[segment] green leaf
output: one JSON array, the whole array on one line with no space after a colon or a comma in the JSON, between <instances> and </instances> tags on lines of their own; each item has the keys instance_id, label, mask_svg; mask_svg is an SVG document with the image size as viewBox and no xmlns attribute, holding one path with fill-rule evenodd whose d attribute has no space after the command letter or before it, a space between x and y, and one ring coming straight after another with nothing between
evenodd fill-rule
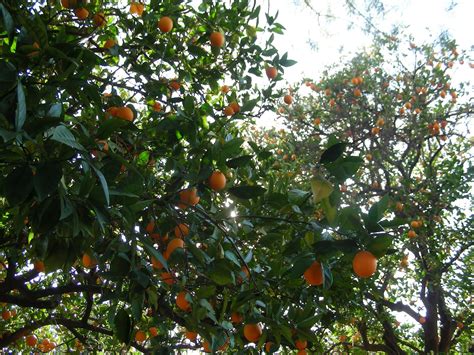
<instances>
[{"instance_id":1,"label":"green leaf","mask_svg":"<svg viewBox=\"0 0 474 355\"><path fill-rule=\"evenodd\" d=\"M100 139L105 139L109 137L115 132L125 127L128 128L132 127L134 125L130 122L119 118L112 117L108 119L103 121L100 126L97 132L97 137Z\"/></svg>"},{"instance_id":2,"label":"green leaf","mask_svg":"<svg viewBox=\"0 0 474 355\"><path fill-rule=\"evenodd\" d=\"M25 122L26 118L26 106L25 95L24 91L23 86L20 80L18 80L17 89L17 105L15 119L15 123L16 131L20 131L22 128Z\"/></svg>"},{"instance_id":3,"label":"green leaf","mask_svg":"<svg viewBox=\"0 0 474 355\"><path fill-rule=\"evenodd\" d=\"M130 270L131 265L129 260L127 256L123 253L119 253L115 255L110 264L110 269L111 275L112 273L114 277L126 277L128 274Z\"/></svg>"},{"instance_id":4,"label":"green leaf","mask_svg":"<svg viewBox=\"0 0 474 355\"><path fill-rule=\"evenodd\" d=\"M55 127L52 132L52 136L51 139L79 150L85 151L85 149L81 144L77 143L75 138L74 136L66 126L62 125Z\"/></svg>"},{"instance_id":5,"label":"green leaf","mask_svg":"<svg viewBox=\"0 0 474 355\"><path fill-rule=\"evenodd\" d=\"M142 314L145 298L145 292L134 292L131 296L131 309L133 317L137 323L142 318Z\"/></svg>"},{"instance_id":6,"label":"green leaf","mask_svg":"<svg viewBox=\"0 0 474 355\"><path fill-rule=\"evenodd\" d=\"M113 327L114 334L117 339L122 343L128 344L131 338L132 324L130 317L127 311L121 308L116 314L114 318Z\"/></svg>"},{"instance_id":7,"label":"green leaf","mask_svg":"<svg viewBox=\"0 0 474 355\"><path fill-rule=\"evenodd\" d=\"M315 204L330 196L333 191L333 187L331 183L327 180L320 176L315 176L317 177L312 178L310 184L311 182L311 188L313 195L313 200Z\"/></svg>"},{"instance_id":8,"label":"green leaf","mask_svg":"<svg viewBox=\"0 0 474 355\"><path fill-rule=\"evenodd\" d=\"M91 165L93 169L98 177L102 187L106 201L107 205L111 204L110 203L110 196L107 182L104 175L103 174L100 169L97 168L93 165Z\"/></svg>"},{"instance_id":9,"label":"green leaf","mask_svg":"<svg viewBox=\"0 0 474 355\"><path fill-rule=\"evenodd\" d=\"M373 204L369 211L368 216L369 220L372 222L377 222L381 220L382 219L385 212L387 210L390 199L388 194L385 194L377 203Z\"/></svg>"},{"instance_id":10,"label":"green leaf","mask_svg":"<svg viewBox=\"0 0 474 355\"><path fill-rule=\"evenodd\" d=\"M33 182L34 188L38 197L40 201L44 200L48 195L52 193L57 189L59 181L61 180L63 174L62 171L62 165L59 163L50 163L38 167L36 173L33 177Z\"/></svg>"},{"instance_id":11,"label":"green leaf","mask_svg":"<svg viewBox=\"0 0 474 355\"><path fill-rule=\"evenodd\" d=\"M266 192L266 189L262 187L257 185L253 186L247 185L243 185L239 186L236 186L228 189L229 193L233 195L238 198L245 199L252 199L258 197L262 195Z\"/></svg>"},{"instance_id":12,"label":"green leaf","mask_svg":"<svg viewBox=\"0 0 474 355\"><path fill-rule=\"evenodd\" d=\"M161 253L157 250L155 248L151 243L148 238L142 237L144 238L140 238L141 241L144 247L147 254L153 257L159 261L163 266L165 269L169 270L169 268L167 262Z\"/></svg>"},{"instance_id":13,"label":"green leaf","mask_svg":"<svg viewBox=\"0 0 474 355\"><path fill-rule=\"evenodd\" d=\"M3 185L3 193L7 200L10 206L14 206L19 204L25 201L30 194L33 189L33 177L31 169L27 166L19 167L12 171L5 179Z\"/></svg>"},{"instance_id":14,"label":"green leaf","mask_svg":"<svg viewBox=\"0 0 474 355\"><path fill-rule=\"evenodd\" d=\"M226 161L226 165L230 168L235 168L242 167L248 165L251 161L253 156L251 155L245 155L229 160Z\"/></svg>"},{"instance_id":15,"label":"green leaf","mask_svg":"<svg viewBox=\"0 0 474 355\"><path fill-rule=\"evenodd\" d=\"M324 198L321 202L321 206L324 212L326 218L331 225L333 224L336 218L337 212L337 211L336 207L332 206L330 201L329 198Z\"/></svg>"},{"instance_id":16,"label":"green leaf","mask_svg":"<svg viewBox=\"0 0 474 355\"><path fill-rule=\"evenodd\" d=\"M306 255L299 256L293 261L293 265L292 266L287 272L288 276L293 279L295 279L300 278L303 274L314 261L314 256L309 254L304 254Z\"/></svg>"},{"instance_id":17,"label":"green leaf","mask_svg":"<svg viewBox=\"0 0 474 355\"><path fill-rule=\"evenodd\" d=\"M386 234L375 237L368 245L367 248L372 254L378 258L379 258L385 255L390 247L391 247L393 240L393 239L390 235Z\"/></svg>"},{"instance_id":18,"label":"green leaf","mask_svg":"<svg viewBox=\"0 0 474 355\"><path fill-rule=\"evenodd\" d=\"M2 18L3 26L9 36L11 36L14 30L14 24L13 19L11 15L4 5L0 3L0 9L2 13Z\"/></svg>"},{"instance_id":19,"label":"green leaf","mask_svg":"<svg viewBox=\"0 0 474 355\"><path fill-rule=\"evenodd\" d=\"M260 100L259 98L255 98L257 99L249 100L245 101L241 108L241 112L243 112L252 111L257 104Z\"/></svg>"},{"instance_id":20,"label":"green leaf","mask_svg":"<svg viewBox=\"0 0 474 355\"><path fill-rule=\"evenodd\" d=\"M351 156L345 158L339 159L333 162L325 164L327 169L337 180L341 182L355 175L358 170L363 163L363 159L359 157L355 156Z\"/></svg>"},{"instance_id":21,"label":"green leaf","mask_svg":"<svg viewBox=\"0 0 474 355\"><path fill-rule=\"evenodd\" d=\"M310 328L319 320L320 316L318 315L313 315L315 316L311 316L297 323L297 328Z\"/></svg>"},{"instance_id":22,"label":"green leaf","mask_svg":"<svg viewBox=\"0 0 474 355\"><path fill-rule=\"evenodd\" d=\"M327 164L332 162L336 160L343 154L345 149L348 144L340 142L335 144L331 146L322 153L320 160L320 164Z\"/></svg>"}]
</instances>

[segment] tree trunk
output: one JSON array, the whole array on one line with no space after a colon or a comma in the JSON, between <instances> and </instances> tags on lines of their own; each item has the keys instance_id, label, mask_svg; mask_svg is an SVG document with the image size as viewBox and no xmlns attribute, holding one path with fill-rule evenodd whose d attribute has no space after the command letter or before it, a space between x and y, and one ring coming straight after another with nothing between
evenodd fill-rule
<instances>
[{"instance_id":1,"label":"tree trunk","mask_svg":"<svg viewBox=\"0 0 474 355\"><path fill-rule=\"evenodd\" d=\"M426 321L423 325L424 335L424 349L426 353L439 354L438 345L439 341L438 336L438 308L437 308L439 297L438 291L434 289L432 285L428 287L428 291L426 299L424 303L426 310Z\"/></svg>"}]
</instances>

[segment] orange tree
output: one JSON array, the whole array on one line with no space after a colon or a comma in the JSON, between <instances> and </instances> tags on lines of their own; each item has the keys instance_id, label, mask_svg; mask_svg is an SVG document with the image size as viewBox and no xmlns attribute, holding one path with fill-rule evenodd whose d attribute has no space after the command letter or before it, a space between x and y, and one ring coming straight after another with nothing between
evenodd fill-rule
<instances>
[{"instance_id":1,"label":"orange tree","mask_svg":"<svg viewBox=\"0 0 474 355\"><path fill-rule=\"evenodd\" d=\"M249 148L240 134L240 123L258 118L268 105L283 67L294 64L284 55L280 57L272 44L273 33L282 33L282 28L269 13L264 17L255 1L154 1L145 2L64 0L60 1L3 1L0 5L1 20L0 93L1 176L0 269L0 349L50 351L127 349L130 345L140 351L156 350L165 353L178 349L204 347L208 350L229 346L242 349L245 338L259 342L263 310L271 315L270 295L262 295L263 285L255 273L267 268L268 260L259 260L251 240L242 239L254 227L225 220L248 200L265 194L268 183L247 163L267 159L269 154L255 146L253 156L242 153ZM236 322L231 324L231 312L240 312L250 326L246 328ZM264 90L256 89L252 80L261 75L268 81ZM293 344L288 328L287 337L285 345Z\"/></svg>"},{"instance_id":2,"label":"orange tree","mask_svg":"<svg viewBox=\"0 0 474 355\"><path fill-rule=\"evenodd\" d=\"M474 110L468 95L468 83L460 81L474 66L463 53L458 53L455 42L444 35L432 44L419 45L401 40L394 36L376 37L373 46L346 63L339 64L325 71L318 82L307 79L282 93L277 112L286 128L281 130L253 131L253 136L279 157L272 166L272 174L298 188L307 188L309 177L317 175L312 188L327 193L331 201L322 201L316 218L334 223L338 231L345 230L363 240L367 240L366 230L379 235L379 244L375 249L385 249L388 255L379 262L380 273L368 282L353 284L346 275L337 274L337 266L333 267L334 280L330 304L336 306L336 321L327 337L329 347L343 349L354 345L366 350L400 353L415 351L428 352L468 351L472 337L472 286L468 281L472 273L473 242L472 187L474 171L472 164L472 140L469 135ZM338 200L343 207L336 211L329 202ZM341 284L346 284L347 294L339 294ZM361 214L357 207L362 207L364 224L359 223ZM328 151L334 152L334 157L328 160Z\"/></svg>"}]
</instances>

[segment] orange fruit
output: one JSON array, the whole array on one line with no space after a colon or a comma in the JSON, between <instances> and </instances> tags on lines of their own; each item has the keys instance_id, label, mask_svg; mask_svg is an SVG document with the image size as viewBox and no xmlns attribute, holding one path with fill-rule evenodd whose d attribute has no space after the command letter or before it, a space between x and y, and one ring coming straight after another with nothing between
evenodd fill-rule
<instances>
[{"instance_id":1,"label":"orange fruit","mask_svg":"<svg viewBox=\"0 0 474 355\"><path fill-rule=\"evenodd\" d=\"M368 251L359 251L354 257L352 264L353 264L353 269L356 275L362 278L367 278L371 276L375 273L377 266L377 259L373 254Z\"/></svg>"},{"instance_id":2,"label":"orange fruit","mask_svg":"<svg viewBox=\"0 0 474 355\"><path fill-rule=\"evenodd\" d=\"M408 238L415 238L417 235L415 231L413 230L409 230L407 234Z\"/></svg>"},{"instance_id":3,"label":"orange fruit","mask_svg":"<svg viewBox=\"0 0 474 355\"><path fill-rule=\"evenodd\" d=\"M146 333L143 331L142 330L138 330L135 335L135 340L140 343L145 341L146 339Z\"/></svg>"},{"instance_id":4,"label":"orange fruit","mask_svg":"<svg viewBox=\"0 0 474 355\"><path fill-rule=\"evenodd\" d=\"M336 104L336 103L335 99L330 99L329 104L330 107L334 107Z\"/></svg>"},{"instance_id":5,"label":"orange fruit","mask_svg":"<svg viewBox=\"0 0 474 355\"><path fill-rule=\"evenodd\" d=\"M304 278L309 285L322 285L323 281L323 271L321 265L318 261L314 261L308 268L304 273Z\"/></svg>"},{"instance_id":6,"label":"orange fruit","mask_svg":"<svg viewBox=\"0 0 474 355\"><path fill-rule=\"evenodd\" d=\"M203 345L203 348L204 352L209 353L211 353L211 349L210 344L207 340L205 340L202 345Z\"/></svg>"},{"instance_id":7,"label":"orange fruit","mask_svg":"<svg viewBox=\"0 0 474 355\"><path fill-rule=\"evenodd\" d=\"M220 90L223 94L227 94L230 90L230 87L227 85L223 85L220 89Z\"/></svg>"},{"instance_id":8,"label":"orange fruit","mask_svg":"<svg viewBox=\"0 0 474 355\"><path fill-rule=\"evenodd\" d=\"M284 96L284 101L287 105L291 105L293 101L293 97L290 95L288 94Z\"/></svg>"},{"instance_id":9,"label":"orange fruit","mask_svg":"<svg viewBox=\"0 0 474 355\"><path fill-rule=\"evenodd\" d=\"M125 107L118 107L115 111L115 112L114 116L121 119L126 120L131 122L134 118L134 114L132 110L128 107L124 106Z\"/></svg>"},{"instance_id":10,"label":"orange fruit","mask_svg":"<svg viewBox=\"0 0 474 355\"><path fill-rule=\"evenodd\" d=\"M373 158L371 154L369 153L365 155L366 160L368 161L372 161Z\"/></svg>"},{"instance_id":11,"label":"orange fruit","mask_svg":"<svg viewBox=\"0 0 474 355\"><path fill-rule=\"evenodd\" d=\"M315 118L313 121L314 124L316 125L320 125L321 121L321 119L319 118Z\"/></svg>"},{"instance_id":12,"label":"orange fruit","mask_svg":"<svg viewBox=\"0 0 474 355\"><path fill-rule=\"evenodd\" d=\"M214 171L211 175L208 180L208 183L211 189L215 191L219 191L225 188L226 182L226 178L224 174L222 172L218 171Z\"/></svg>"},{"instance_id":13,"label":"orange fruit","mask_svg":"<svg viewBox=\"0 0 474 355\"><path fill-rule=\"evenodd\" d=\"M181 86L180 82L176 80L171 80L173 81L170 81L169 85L171 89L171 90L176 91L178 91L181 87Z\"/></svg>"},{"instance_id":14,"label":"orange fruit","mask_svg":"<svg viewBox=\"0 0 474 355\"><path fill-rule=\"evenodd\" d=\"M412 106L410 102L406 102L404 106L405 106L406 109L411 109Z\"/></svg>"},{"instance_id":15,"label":"orange fruit","mask_svg":"<svg viewBox=\"0 0 474 355\"><path fill-rule=\"evenodd\" d=\"M165 16L161 18L160 19L158 23L158 27L162 32L167 33L171 31L173 27L173 20L169 17Z\"/></svg>"},{"instance_id":16,"label":"orange fruit","mask_svg":"<svg viewBox=\"0 0 474 355\"><path fill-rule=\"evenodd\" d=\"M246 324L244 327L244 335L246 339L250 342L258 342L262 334L262 329L259 324L255 324L249 323L251 324Z\"/></svg>"},{"instance_id":17,"label":"orange fruit","mask_svg":"<svg viewBox=\"0 0 474 355\"><path fill-rule=\"evenodd\" d=\"M354 93L354 96L357 97L361 97L362 95L362 93L360 89L356 88L353 93Z\"/></svg>"},{"instance_id":18,"label":"orange fruit","mask_svg":"<svg viewBox=\"0 0 474 355\"><path fill-rule=\"evenodd\" d=\"M167 248L164 255L167 260L177 248L184 248L184 242L183 240L179 238L174 238L176 239L173 239L168 243Z\"/></svg>"},{"instance_id":19,"label":"orange fruit","mask_svg":"<svg viewBox=\"0 0 474 355\"><path fill-rule=\"evenodd\" d=\"M142 16L144 9L144 4L136 2L132 2L130 5L130 14L136 14L140 16Z\"/></svg>"},{"instance_id":20,"label":"orange fruit","mask_svg":"<svg viewBox=\"0 0 474 355\"><path fill-rule=\"evenodd\" d=\"M234 113L236 113L240 112L240 107L238 103L234 101L230 103L229 106L233 109Z\"/></svg>"},{"instance_id":21,"label":"orange fruit","mask_svg":"<svg viewBox=\"0 0 474 355\"><path fill-rule=\"evenodd\" d=\"M299 350L297 353L297 355L307 355L307 351L303 349L304 350Z\"/></svg>"},{"instance_id":22,"label":"orange fruit","mask_svg":"<svg viewBox=\"0 0 474 355\"><path fill-rule=\"evenodd\" d=\"M273 345L273 342L267 341L265 345L265 351L269 353L271 352L271 349Z\"/></svg>"},{"instance_id":23,"label":"orange fruit","mask_svg":"<svg viewBox=\"0 0 474 355\"><path fill-rule=\"evenodd\" d=\"M180 203L178 205L181 209L185 209L190 206L194 206L198 204L200 199L200 198L197 194L197 189L195 188L189 188L179 192Z\"/></svg>"},{"instance_id":24,"label":"orange fruit","mask_svg":"<svg viewBox=\"0 0 474 355\"><path fill-rule=\"evenodd\" d=\"M306 349L307 345L307 341L305 340L299 339L295 341L295 345L298 350L302 350Z\"/></svg>"},{"instance_id":25,"label":"orange fruit","mask_svg":"<svg viewBox=\"0 0 474 355\"><path fill-rule=\"evenodd\" d=\"M397 202L395 207L397 212L402 212L404 208L404 206L401 202Z\"/></svg>"},{"instance_id":26,"label":"orange fruit","mask_svg":"<svg viewBox=\"0 0 474 355\"><path fill-rule=\"evenodd\" d=\"M150 327L149 330L149 332L152 337L156 337L158 334L158 328L156 327Z\"/></svg>"},{"instance_id":27,"label":"orange fruit","mask_svg":"<svg viewBox=\"0 0 474 355\"><path fill-rule=\"evenodd\" d=\"M175 282L175 280L172 274L167 272L163 272L161 275L161 278L163 282L169 285L173 285Z\"/></svg>"},{"instance_id":28,"label":"orange fruit","mask_svg":"<svg viewBox=\"0 0 474 355\"><path fill-rule=\"evenodd\" d=\"M152 256L151 259L152 264L153 268L160 270L161 269L164 267L162 263L157 259Z\"/></svg>"},{"instance_id":29,"label":"orange fruit","mask_svg":"<svg viewBox=\"0 0 474 355\"><path fill-rule=\"evenodd\" d=\"M77 6L77 0L61 0L61 5L65 8L69 8L69 9L78 7Z\"/></svg>"},{"instance_id":30,"label":"orange fruit","mask_svg":"<svg viewBox=\"0 0 474 355\"><path fill-rule=\"evenodd\" d=\"M197 333L195 332L190 331L186 331L185 333L185 337L189 340L193 342L195 342L195 341L197 337Z\"/></svg>"},{"instance_id":31,"label":"orange fruit","mask_svg":"<svg viewBox=\"0 0 474 355\"><path fill-rule=\"evenodd\" d=\"M371 130L371 134L374 135L378 135L376 134L380 133L380 128L378 127L373 127Z\"/></svg>"},{"instance_id":32,"label":"orange fruit","mask_svg":"<svg viewBox=\"0 0 474 355\"><path fill-rule=\"evenodd\" d=\"M384 119L383 118L379 118L376 123L376 124L378 127L382 127L385 123Z\"/></svg>"},{"instance_id":33,"label":"orange fruit","mask_svg":"<svg viewBox=\"0 0 474 355\"><path fill-rule=\"evenodd\" d=\"M179 223L174 229L174 233L177 239L178 238L182 238L186 237L189 233L189 226L183 223Z\"/></svg>"},{"instance_id":34,"label":"orange fruit","mask_svg":"<svg viewBox=\"0 0 474 355\"><path fill-rule=\"evenodd\" d=\"M153 106L152 107L155 112L157 112L161 111L162 107L161 103L157 102L154 102Z\"/></svg>"},{"instance_id":35,"label":"orange fruit","mask_svg":"<svg viewBox=\"0 0 474 355\"><path fill-rule=\"evenodd\" d=\"M3 320L7 321L8 320L12 317L11 312L7 310L3 310L5 311L2 311L2 315L1 315Z\"/></svg>"},{"instance_id":36,"label":"orange fruit","mask_svg":"<svg viewBox=\"0 0 474 355\"><path fill-rule=\"evenodd\" d=\"M271 66L267 67L266 66L265 70L267 77L271 80L276 78L278 74L278 72L276 68Z\"/></svg>"},{"instance_id":37,"label":"orange fruit","mask_svg":"<svg viewBox=\"0 0 474 355\"><path fill-rule=\"evenodd\" d=\"M35 347L38 341L37 337L34 335L28 335L25 340L26 345L30 347Z\"/></svg>"},{"instance_id":38,"label":"orange fruit","mask_svg":"<svg viewBox=\"0 0 474 355\"><path fill-rule=\"evenodd\" d=\"M152 234L154 230L155 224L154 220L150 220L150 221L147 225L145 229L147 233Z\"/></svg>"},{"instance_id":39,"label":"orange fruit","mask_svg":"<svg viewBox=\"0 0 474 355\"><path fill-rule=\"evenodd\" d=\"M231 116L235 114L235 113L231 106L228 106L224 108L224 114L227 116Z\"/></svg>"},{"instance_id":40,"label":"orange fruit","mask_svg":"<svg viewBox=\"0 0 474 355\"><path fill-rule=\"evenodd\" d=\"M113 47L117 44L115 40L110 38L108 39L107 39L103 46L103 48L108 49L112 48Z\"/></svg>"},{"instance_id":41,"label":"orange fruit","mask_svg":"<svg viewBox=\"0 0 474 355\"><path fill-rule=\"evenodd\" d=\"M186 299L186 297L187 293L184 291L182 291L177 295L176 300L176 305L182 310L186 312L189 312L191 309L191 307L189 303Z\"/></svg>"},{"instance_id":42,"label":"orange fruit","mask_svg":"<svg viewBox=\"0 0 474 355\"><path fill-rule=\"evenodd\" d=\"M243 315L238 312L232 312L231 315L231 322L235 324L241 324L243 320Z\"/></svg>"},{"instance_id":43,"label":"orange fruit","mask_svg":"<svg viewBox=\"0 0 474 355\"><path fill-rule=\"evenodd\" d=\"M212 32L210 35L210 43L212 47L221 47L224 45L225 41L225 36L220 32Z\"/></svg>"},{"instance_id":44,"label":"orange fruit","mask_svg":"<svg viewBox=\"0 0 474 355\"><path fill-rule=\"evenodd\" d=\"M421 324L425 324L426 322L426 318L422 316L419 318L419 323Z\"/></svg>"},{"instance_id":45,"label":"orange fruit","mask_svg":"<svg viewBox=\"0 0 474 355\"><path fill-rule=\"evenodd\" d=\"M105 26L107 22L106 19L106 18L103 12L97 12L93 17L93 25L96 27L101 27Z\"/></svg>"},{"instance_id":46,"label":"orange fruit","mask_svg":"<svg viewBox=\"0 0 474 355\"><path fill-rule=\"evenodd\" d=\"M97 264L97 260L86 253L82 255L82 263L85 268L90 269L96 266Z\"/></svg>"},{"instance_id":47,"label":"orange fruit","mask_svg":"<svg viewBox=\"0 0 474 355\"><path fill-rule=\"evenodd\" d=\"M39 260L38 260L34 262L34 269L39 273L41 273L45 271L45 266L43 262Z\"/></svg>"},{"instance_id":48,"label":"orange fruit","mask_svg":"<svg viewBox=\"0 0 474 355\"><path fill-rule=\"evenodd\" d=\"M83 20L87 19L89 15L89 11L87 9L83 8L78 8L74 10L75 15L79 18L77 19Z\"/></svg>"}]
</instances>

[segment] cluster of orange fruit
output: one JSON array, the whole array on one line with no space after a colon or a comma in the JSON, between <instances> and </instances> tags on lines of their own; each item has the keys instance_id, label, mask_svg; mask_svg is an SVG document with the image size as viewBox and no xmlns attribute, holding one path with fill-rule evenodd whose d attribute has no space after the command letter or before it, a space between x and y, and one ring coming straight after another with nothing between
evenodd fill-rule
<instances>
[{"instance_id":1,"label":"cluster of orange fruit","mask_svg":"<svg viewBox=\"0 0 474 355\"><path fill-rule=\"evenodd\" d=\"M142 343L146 341L147 337L147 335L145 331L141 330L137 330L135 334L135 339L138 343ZM158 336L158 328L156 327L150 327L148 330L150 337L154 337Z\"/></svg>"},{"instance_id":2,"label":"cluster of orange fruit","mask_svg":"<svg viewBox=\"0 0 474 355\"><path fill-rule=\"evenodd\" d=\"M372 253L368 251L363 250L356 253L354 257L352 262L353 270L356 275L361 278L368 278L372 276L376 271L377 267L377 259ZM304 272L303 277L308 285L315 286L319 286L323 284L324 279L323 274L323 270L322 266L318 261L314 261Z\"/></svg>"},{"instance_id":3,"label":"cluster of orange fruit","mask_svg":"<svg viewBox=\"0 0 474 355\"><path fill-rule=\"evenodd\" d=\"M421 220L415 220L410 223L410 225L411 229L407 232L407 236L411 239L417 237L417 232L416 234L415 229L418 229L422 227L423 223Z\"/></svg>"},{"instance_id":4,"label":"cluster of orange fruit","mask_svg":"<svg viewBox=\"0 0 474 355\"><path fill-rule=\"evenodd\" d=\"M53 351L56 347L57 346L55 342L50 341L48 338L44 338L41 342L38 343L38 339L35 335L31 334L25 338L25 344L30 347L36 347L42 352L48 352Z\"/></svg>"}]
</instances>

